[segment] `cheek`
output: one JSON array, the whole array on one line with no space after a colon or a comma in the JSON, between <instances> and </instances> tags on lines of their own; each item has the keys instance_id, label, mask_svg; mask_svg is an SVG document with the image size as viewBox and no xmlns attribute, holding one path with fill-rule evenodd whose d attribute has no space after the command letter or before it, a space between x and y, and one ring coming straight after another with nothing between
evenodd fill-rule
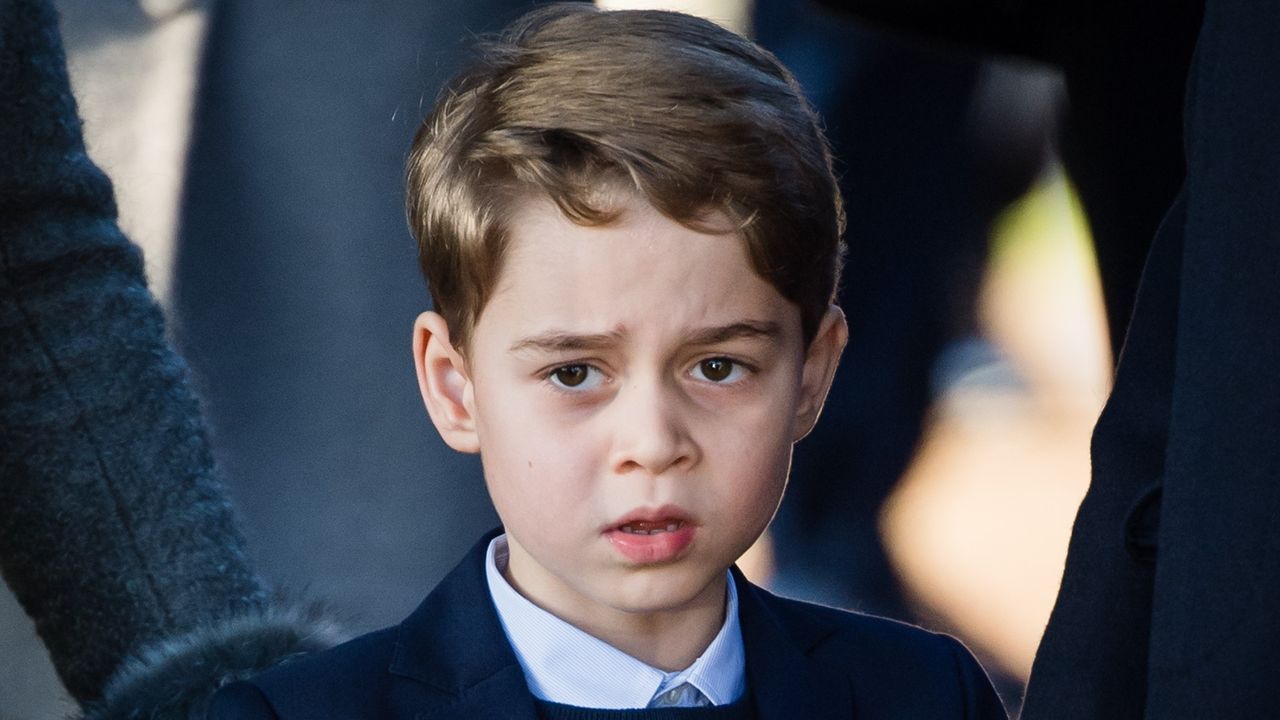
<instances>
[{"instance_id":1,"label":"cheek","mask_svg":"<svg viewBox=\"0 0 1280 720\"><path fill-rule=\"evenodd\" d=\"M740 422L709 441L716 443L720 469L715 476L723 478L719 493L726 507L733 507L740 517L766 521L771 517L783 492L790 463L791 445L788 433L790 425L788 416L778 407L765 406L737 414Z\"/></svg>"},{"instance_id":2,"label":"cheek","mask_svg":"<svg viewBox=\"0 0 1280 720\"><path fill-rule=\"evenodd\" d=\"M539 410L536 397L522 396L516 391L498 397L481 393L477 398L477 426L485 475L494 502L505 522L513 518L565 518L573 509L583 507L594 476L592 462L595 455L591 435L582 428L567 427L561 420Z\"/></svg>"}]
</instances>

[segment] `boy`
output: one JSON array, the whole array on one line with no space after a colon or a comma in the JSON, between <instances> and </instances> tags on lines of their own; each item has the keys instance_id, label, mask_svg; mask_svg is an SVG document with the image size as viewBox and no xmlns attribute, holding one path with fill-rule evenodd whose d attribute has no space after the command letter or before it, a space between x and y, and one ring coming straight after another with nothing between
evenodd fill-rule
<instances>
[{"instance_id":1,"label":"boy","mask_svg":"<svg viewBox=\"0 0 1280 720\"><path fill-rule=\"evenodd\" d=\"M842 213L825 143L792 78L765 51L709 22L666 12L604 12L577 5L542 9L521 20L448 90L416 138L408 172L408 211L437 310L418 317L413 342L420 388L432 421L450 447L479 454L505 534L487 536L405 622L221 690L212 709L217 717L646 718L1005 717L981 669L956 641L905 626L777 598L749 584L731 565L762 533L780 502L793 446L817 419L847 334L842 313L832 303L838 275Z\"/></svg>"}]
</instances>

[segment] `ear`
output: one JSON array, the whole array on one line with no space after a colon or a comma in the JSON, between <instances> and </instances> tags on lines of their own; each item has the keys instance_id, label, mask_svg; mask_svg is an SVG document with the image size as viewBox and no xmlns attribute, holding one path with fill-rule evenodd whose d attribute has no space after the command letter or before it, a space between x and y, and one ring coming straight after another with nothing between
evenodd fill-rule
<instances>
[{"instance_id":1,"label":"ear","mask_svg":"<svg viewBox=\"0 0 1280 720\"><path fill-rule=\"evenodd\" d=\"M801 381L800 396L794 421L793 441L798 441L808 434L815 425L832 383L840 356L848 338L848 329L844 314L840 308L833 304L828 309L821 320L814 338L806 352Z\"/></svg>"},{"instance_id":2,"label":"ear","mask_svg":"<svg viewBox=\"0 0 1280 720\"><path fill-rule=\"evenodd\" d=\"M436 312L423 312L415 321L413 337L413 350L420 391L431 420L447 445L460 452L475 453L480 450L475 423L474 394L464 358L450 342L447 321Z\"/></svg>"}]
</instances>

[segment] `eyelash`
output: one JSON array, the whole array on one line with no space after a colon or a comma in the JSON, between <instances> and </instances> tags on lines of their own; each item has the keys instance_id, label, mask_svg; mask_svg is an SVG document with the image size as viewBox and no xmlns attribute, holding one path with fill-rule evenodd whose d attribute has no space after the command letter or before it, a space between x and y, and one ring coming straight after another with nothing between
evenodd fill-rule
<instances>
[{"instance_id":1,"label":"eyelash","mask_svg":"<svg viewBox=\"0 0 1280 720\"><path fill-rule=\"evenodd\" d=\"M586 362L574 362L553 367L541 373L543 380L557 392L573 395L581 394L593 389L595 385L585 388L580 385L566 385L556 381L557 373L566 370L576 368L585 368L589 376L582 381L586 383L592 373L603 374L602 370L592 363ZM689 371L690 376L701 370L706 363L720 361L730 364L729 376L725 379L718 381L707 378L703 382L714 385L731 386L740 383L744 374L754 372L755 368L735 358L724 356L713 356L698 360ZM600 383L607 382L606 378L599 381Z\"/></svg>"},{"instance_id":2,"label":"eyelash","mask_svg":"<svg viewBox=\"0 0 1280 720\"><path fill-rule=\"evenodd\" d=\"M702 374L706 381L718 385L733 385L741 381L742 375L751 369L743 363L732 358L721 356L716 356L703 359L695 364L690 372L692 373L702 370ZM722 380L714 380L706 376L705 369L705 364L713 362L722 362L726 363L730 366L728 376Z\"/></svg>"},{"instance_id":3,"label":"eyelash","mask_svg":"<svg viewBox=\"0 0 1280 720\"><path fill-rule=\"evenodd\" d=\"M589 380L592 373L604 374L599 368L589 363L577 362L554 367L544 373L544 380L556 391L568 394L581 394L592 388L582 388L581 385L569 386L556 381L557 373L573 368L585 368L587 372L587 377L583 382Z\"/></svg>"}]
</instances>

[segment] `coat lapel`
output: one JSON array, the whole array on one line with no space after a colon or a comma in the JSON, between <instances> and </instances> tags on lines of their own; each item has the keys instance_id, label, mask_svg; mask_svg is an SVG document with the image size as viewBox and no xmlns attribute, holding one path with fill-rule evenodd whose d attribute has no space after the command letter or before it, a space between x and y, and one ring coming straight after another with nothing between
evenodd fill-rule
<instances>
[{"instance_id":1,"label":"coat lapel","mask_svg":"<svg viewBox=\"0 0 1280 720\"><path fill-rule=\"evenodd\" d=\"M392 701L397 717L424 720L536 720L536 711L521 669L503 631L489 594L484 569L485 552L496 531L485 536L405 621L400 625L389 673L413 681L416 690ZM806 614L795 612L767 592L749 583L735 567L732 572L739 594L739 612L745 647L747 679L760 720L848 720L853 717L852 691L847 677L815 660L809 653L835 631Z\"/></svg>"},{"instance_id":2,"label":"coat lapel","mask_svg":"<svg viewBox=\"0 0 1280 720\"><path fill-rule=\"evenodd\" d=\"M523 673L505 636L490 597L484 570L485 553L489 542L499 531L493 531L480 540L465 558L400 626L389 672L424 685L427 692L407 693L395 704L399 717L438 720L483 720L490 717L508 720L535 720L536 712Z\"/></svg>"},{"instance_id":3,"label":"coat lapel","mask_svg":"<svg viewBox=\"0 0 1280 720\"><path fill-rule=\"evenodd\" d=\"M744 641L749 691L753 695L759 720L790 720L798 717L813 720L849 720L854 717L852 690L848 678L842 673L821 664L809 654L835 630L809 616L785 607L778 599L747 581L735 566L733 575L739 594L739 611Z\"/></svg>"}]
</instances>

